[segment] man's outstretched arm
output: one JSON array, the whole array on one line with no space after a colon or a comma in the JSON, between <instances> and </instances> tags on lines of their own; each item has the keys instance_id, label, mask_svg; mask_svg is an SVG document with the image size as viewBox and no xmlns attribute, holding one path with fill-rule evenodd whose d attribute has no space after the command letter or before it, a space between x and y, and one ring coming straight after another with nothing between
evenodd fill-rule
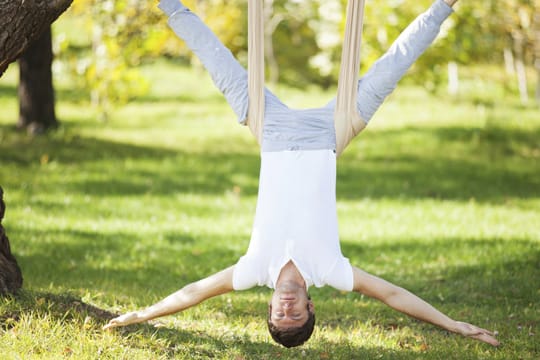
<instances>
[{"instance_id":1,"label":"man's outstretched arm","mask_svg":"<svg viewBox=\"0 0 540 360\"><path fill-rule=\"evenodd\" d=\"M406 290L382 279L367 273L353 266L354 291L359 292L368 296L379 300L396 310L423 321L428 322L441 327L449 331L479 340L495 346L500 345L492 332L467 323L454 320L442 313L431 305L417 296Z\"/></svg>"},{"instance_id":2,"label":"man's outstretched arm","mask_svg":"<svg viewBox=\"0 0 540 360\"><path fill-rule=\"evenodd\" d=\"M229 292L233 290L232 280L233 278L234 265L208 277L190 284L186 286L155 304L145 309L124 314L111 320L103 329L107 329L147 321L156 318L179 312L196 305L209 298Z\"/></svg>"}]
</instances>

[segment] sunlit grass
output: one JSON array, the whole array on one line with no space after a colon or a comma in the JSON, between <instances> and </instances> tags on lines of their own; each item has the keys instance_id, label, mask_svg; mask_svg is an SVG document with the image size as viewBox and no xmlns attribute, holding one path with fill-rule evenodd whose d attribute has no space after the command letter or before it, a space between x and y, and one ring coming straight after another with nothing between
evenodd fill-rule
<instances>
[{"instance_id":1,"label":"sunlit grass","mask_svg":"<svg viewBox=\"0 0 540 360\"><path fill-rule=\"evenodd\" d=\"M194 359L375 359L535 359L539 357L540 237L540 120L537 108L520 106L515 98L500 99L498 93L478 94L479 85L466 87L457 99L428 93L417 87L403 86L386 103L363 134L355 140L339 160L337 197L343 253L356 265L410 289L450 315L498 331L503 346L498 349L453 335L410 319L374 301L327 288L310 290L317 306L318 326L311 341L299 349L283 349L272 342L263 323L270 290L258 289L218 297L181 314L160 319L158 328L143 324L112 332L100 331L109 315L148 305L180 287L236 262L247 248L256 201L259 160L257 145L245 127L236 126L236 118L203 71L193 72L164 61L141 68L153 87L148 95L114 111L105 123L88 103L63 100L72 89L59 85L57 111L63 127L49 136L33 138L13 130L17 115L15 67L0 79L0 184L4 188L7 211L4 223L26 282L21 296L0 300L0 354L2 358L151 359L179 358ZM334 93L310 89L308 95L293 89L279 87L274 90L297 108L326 102Z\"/></svg>"}]
</instances>

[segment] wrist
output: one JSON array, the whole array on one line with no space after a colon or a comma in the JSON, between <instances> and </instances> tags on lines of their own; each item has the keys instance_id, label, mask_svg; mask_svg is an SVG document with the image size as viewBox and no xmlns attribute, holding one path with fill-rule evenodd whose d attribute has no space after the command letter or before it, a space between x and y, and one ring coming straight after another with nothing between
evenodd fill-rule
<instances>
[{"instance_id":1,"label":"wrist","mask_svg":"<svg viewBox=\"0 0 540 360\"><path fill-rule=\"evenodd\" d=\"M450 321L446 329L451 332L460 334L461 333L460 328L460 322L456 321L457 320L450 319Z\"/></svg>"},{"instance_id":2,"label":"wrist","mask_svg":"<svg viewBox=\"0 0 540 360\"><path fill-rule=\"evenodd\" d=\"M160 0L159 5L158 3L158 8L163 11L166 15L170 17L171 16L178 11L186 9L186 7L178 0Z\"/></svg>"}]
</instances>

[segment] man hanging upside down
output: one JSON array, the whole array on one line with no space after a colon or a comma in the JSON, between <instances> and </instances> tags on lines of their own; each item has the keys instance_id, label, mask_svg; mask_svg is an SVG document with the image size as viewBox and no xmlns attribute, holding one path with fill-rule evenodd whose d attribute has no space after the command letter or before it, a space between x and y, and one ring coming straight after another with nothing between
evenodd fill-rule
<instances>
[{"instance_id":1,"label":"man hanging upside down","mask_svg":"<svg viewBox=\"0 0 540 360\"><path fill-rule=\"evenodd\" d=\"M185 310L209 298L236 290L243 290L258 286L267 286L275 290L270 301L268 312L268 326L273 339L286 347L300 346L311 336L315 321L314 305L307 292L309 286L321 287L327 285L343 291L354 291L379 300L400 312L450 331L497 346L498 342L490 331L448 317L423 300L406 290L351 265L342 254L339 241L335 191L336 173L336 133L333 119L335 100L320 108L298 110L289 108L268 90L265 90L265 109L261 149L261 166L258 199L251 239L247 252L236 264L206 278L188 285L148 308L125 314L111 320L104 328L107 329L146 321ZM357 104L359 115L367 123L407 70L434 40L442 23L452 12L452 7L457 0L435 0L431 7L412 22L388 50L359 81ZM248 105L247 72L198 17L177 0L161 0L159 7L169 18L169 25L178 36L183 39L201 61L241 121L245 125Z\"/></svg>"}]
</instances>

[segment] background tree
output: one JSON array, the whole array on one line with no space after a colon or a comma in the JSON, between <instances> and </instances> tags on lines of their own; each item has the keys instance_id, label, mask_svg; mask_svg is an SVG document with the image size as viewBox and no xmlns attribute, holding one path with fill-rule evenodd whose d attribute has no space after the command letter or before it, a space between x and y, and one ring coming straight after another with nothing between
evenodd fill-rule
<instances>
[{"instance_id":1,"label":"background tree","mask_svg":"<svg viewBox=\"0 0 540 360\"><path fill-rule=\"evenodd\" d=\"M36 134L45 132L48 129L57 127L58 123L55 113L54 89L52 75L52 64L53 58L51 29L49 27L42 35L29 46L18 60L20 77L18 90L19 102L19 113L18 128L25 128L31 133Z\"/></svg>"},{"instance_id":2,"label":"background tree","mask_svg":"<svg viewBox=\"0 0 540 360\"><path fill-rule=\"evenodd\" d=\"M540 105L540 1L537 1L536 3L533 21L534 54L534 64L537 75L536 96L536 100L538 105Z\"/></svg>"},{"instance_id":3,"label":"background tree","mask_svg":"<svg viewBox=\"0 0 540 360\"><path fill-rule=\"evenodd\" d=\"M20 268L19 267L14 256L12 255L8 238L2 225L2 221L5 213L5 204L3 198L3 191L0 186L0 295L14 292L21 288L23 280Z\"/></svg>"},{"instance_id":4,"label":"background tree","mask_svg":"<svg viewBox=\"0 0 540 360\"><path fill-rule=\"evenodd\" d=\"M0 77L4 73L10 63L16 60L36 38L40 37L43 32L50 28L51 23L68 8L73 0L53 0L49 1L31 0L20 1L0 0L0 55ZM15 259L11 252L9 240L1 223L5 212L5 205L3 199L3 191L0 186L0 294L14 292L22 286L22 275Z\"/></svg>"},{"instance_id":5,"label":"background tree","mask_svg":"<svg viewBox=\"0 0 540 360\"><path fill-rule=\"evenodd\" d=\"M33 40L39 37L51 24L61 14L69 7L73 0L53 0L49 1L37 0L13 1L15 0L0 0L0 76L4 73L9 64L18 58L30 44Z\"/></svg>"}]
</instances>

